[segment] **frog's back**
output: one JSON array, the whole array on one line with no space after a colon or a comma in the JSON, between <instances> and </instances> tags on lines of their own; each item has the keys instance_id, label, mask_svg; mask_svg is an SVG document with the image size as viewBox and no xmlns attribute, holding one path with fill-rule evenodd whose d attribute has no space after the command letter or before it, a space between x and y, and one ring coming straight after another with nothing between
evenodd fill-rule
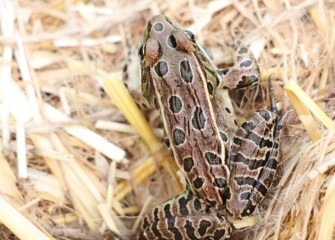
<instances>
[{"instance_id":1,"label":"frog's back","mask_svg":"<svg viewBox=\"0 0 335 240\"><path fill-rule=\"evenodd\" d=\"M166 18L158 16L150 20L145 36L145 43L141 48L142 72L146 77L142 79L142 90L144 95L151 104L158 108L162 117L167 136L167 142L177 163L184 172L192 188L201 199L205 199L213 206L219 207L225 202L222 198L228 175L228 169L226 164L224 142L227 142L227 134L219 130L215 120L210 94L208 90L208 74L215 78L215 68L212 66L212 72L207 71L210 62L196 44L192 34L184 31L174 25Z\"/></svg>"}]
</instances>

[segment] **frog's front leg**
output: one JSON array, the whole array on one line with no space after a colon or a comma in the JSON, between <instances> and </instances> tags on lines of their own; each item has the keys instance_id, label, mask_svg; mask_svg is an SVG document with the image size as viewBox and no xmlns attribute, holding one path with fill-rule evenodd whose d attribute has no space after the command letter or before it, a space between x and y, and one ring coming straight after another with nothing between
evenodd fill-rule
<instances>
[{"instance_id":1,"label":"frog's front leg","mask_svg":"<svg viewBox=\"0 0 335 240\"><path fill-rule=\"evenodd\" d=\"M230 68L219 70L222 76L222 80L219 84L218 88L236 89L237 88L239 89L248 87L257 84L260 80L260 71L255 59L251 51L247 47L242 45L238 47L234 57L234 65Z\"/></svg>"},{"instance_id":2,"label":"frog's front leg","mask_svg":"<svg viewBox=\"0 0 335 240\"><path fill-rule=\"evenodd\" d=\"M226 204L227 211L235 218L239 218L248 216L253 212L255 208L264 198L273 180L276 171L279 146L280 131L282 127L282 117L278 116L273 97L273 91L270 77L269 84L271 107L271 111L263 110L257 112L241 125L233 138L229 159L229 168L231 173L226 194L227 199Z\"/></svg>"},{"instance_id":3,"label":"frog's front leg","mask_svg":"<svg viewBox=\"0 0 335 240\"><path fill-rule=\"evenodd\" d=\"M216 212L218 211L211 212L207 206L199 201L189 189L184 192L152 210L152 212L145 216L142 222L140 231L138 236L138 240L144 240L151 239L149 240L178 239L180 240L185 239L190 239L194 240L201 239L229 239L232 227L223 214Z\"/></svg>"},{"instance_id":4,"label":"frog's front leg","mask_svg":"<svg viewBox=\"0 0 335 240\"><path fill-rule=\"evenodd\" d=\"M212 96L211 100L214 107L214 112L217 124L224 142L225 147L228 153L228 149L231 144L231 141L237 129L237 123L235 119L231 102L228 93L225 89L242 89L259 83L260 77L260 73L259 68L251 51L246 46L238 46L234 58L234 66L226 69L218 69L218 73L217 78L209 77L207 82L209 93L214 92L213 89L215 89L215 94L211 94Z\"/></svg>"}]
</instances>

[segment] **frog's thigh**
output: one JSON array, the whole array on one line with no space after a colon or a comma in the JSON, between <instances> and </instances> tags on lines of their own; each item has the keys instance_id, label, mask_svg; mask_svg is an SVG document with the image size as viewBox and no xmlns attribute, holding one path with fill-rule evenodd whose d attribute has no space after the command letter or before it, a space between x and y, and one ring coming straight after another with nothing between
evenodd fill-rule
<instances>
[{"instance_id":1,"label":"frog's thigh","mask_svg":"<svg viewBox=\"0 0 335 240\"><path fill-rule=\"evenodd\" d=\"M223 79L219 87L231 89L235 89L237 88L242 89L259 83L260 79L260 73L259 68L253 55L248 48L244 46L240 46L237 50L235 54L234 60L234 64L231 68L225 69L220 71Z\"/></svg>"},{"instance_id":2,"label":"frog's thigh","mask_svg":"<svg viewBox=\"0 0 335 240\"><path fill-rule=\"evenodd\" d=\"M157 207L143 219L140 231L138 237L139 240L150 239L150 240L159 239L181 239L179 240L188 239L227 239L230 237L231 229L231 225L227 220L224 215L216 212L205 212L205 206L201 205L200 202L190 191L186 190L186 191L169 201Z\"/></svg>"},{"instance_id":3,"label":"frog's thigh","mask_svg":"<svg viewBox=\"0 0 335 240\"><path fill-rule=\"evenodd\" d=\"M234 218L244 217L250 215L258 204L263 200L272 182L276 170L279 144L278 140L281 126L278 123L278 119L275 113L266 110L262 110L257 112L250 118L241 125L234 136L229 159L229 166L231 173L226 194L227 198L227 210L231 213Z\"/></svg>"}]
</instances>

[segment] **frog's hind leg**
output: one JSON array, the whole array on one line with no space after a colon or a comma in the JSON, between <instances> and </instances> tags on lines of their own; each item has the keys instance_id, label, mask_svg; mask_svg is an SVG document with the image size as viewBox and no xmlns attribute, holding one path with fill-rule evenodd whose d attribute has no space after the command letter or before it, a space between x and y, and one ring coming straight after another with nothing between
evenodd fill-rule
<instances>
[{"instance_id":1,"label":"frog's hind leg","mask_svg":"<svg viewBox=\"0 0 335 240\"><path fill-rule=\"evenodd\" d=\"M251 51L245 46L241 45L237 49L235 53L234 60L234 64L232 67L220 70L219 71L222 77L222 81L219 85L218 88L237 89L242 89L259 83L260 79L260 71L255 59Z\"/></svg>"},{"instance_id":2,"label":"frog's hind leg","mask_svg":"<svg viewBox=\"0 0 335 240\"><path fill-rule=\"evenodd\" d=\"M271 107L271 111L263 110L257 112L253 115L239 127L233 139L229 159L229 166L231 173L226 194L226 203L227 211L235 218L245 217L251 214L255 208L264 198L273 180L276 171L279 148L279 143L280 131L282 127L282 117L278 117L273 96L271 77L269 79L269 87Z\"/></svg>"},{"instance_id":3,"label":"frog's hind leg","mask_svg":"<svg viewBox=\"0 0 335 240\"><path fill-rule=\"evenodd\" d=\"M141 229L138 235L138 240L144 240L148 239L152 240L185 239L229 239L232 227L227 220L224 215L216 212L210 212L193 194L190 190L186 190L186 191L175 197L163 204L155 208L143 219Z\"/></svg>"}]
</instances>

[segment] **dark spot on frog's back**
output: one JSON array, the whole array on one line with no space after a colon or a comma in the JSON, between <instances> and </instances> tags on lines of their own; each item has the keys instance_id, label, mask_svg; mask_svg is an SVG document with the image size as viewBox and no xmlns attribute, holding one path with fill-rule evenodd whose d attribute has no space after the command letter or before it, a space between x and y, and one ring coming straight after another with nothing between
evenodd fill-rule
<instances>
[{"instance_id":1,"label":"dark spot on frog's back","mask_svg":"<svg viewBox=\"0 0 335 240\"><path fill-rule=\"evenodd\" d=\"M217 229L214 234L214 239L221 239L225 236L226 232L226 230L224 229Z\"/></svg>"},{"instance_id":2,"label":"dark spot on frog's back","mask_svg":"<svg viewBox=\"0 0 335 240\"><path fill-rule=\"evenodd\" d=\"M176 128L173 131L173 137L175 145L179 145L184 143L185 141L185 134L183 130Z\"/></svg>"},{"instance_id":3,"label":"dark spot on frog's back","mask_svg":"<svg viewBox=\"0 0 335 240\"><path fill-rule=\"evenodd\" d=\"M222 161L220 157L214 153L210 152L206 152L205 154L205 158L210 165L218 165L222 164Z\"/></svg>"},{"instance_id":4,"label":"dark spot on frog's back","mask_svg":"<svg viewBox=\"0 0 335 240\"><path fill-rule=\"evenodd\" d=\"M273 144L273 148L278 149L279 147L279 143L278 142L274 142Z\"/></svg>"},{"instance_id":5,"label":"dark spot on frog's back","mask_svg":"<svg viewBox=\"0 0 335 240\"><path fill-rule=\"evenodd\" d=\"M180 64L180 73L183 80L187 83L191 83L193 80L193 75L191 67L189 63L189 61L185 60L183 60Z\"/></svg>"},{"instance_id":6,"label":"dark spot on frog's back","mask_svg":"<svg viewBox=\"0 0 335 240\"><path fill-rule=\"evenodd\" d=\"M247 131L248 132L250 132L253 128L254 130L255 126L253 122L245 122L240 126Z\"/></svg>"},{"instance_id":7,"label":"dark spot on frog's back","mask_svg":"<svg viewBox=\"0 0 335 240\"><path fill-rule=\"evenodd\" d=\"M248 49L245 47L241 47L238 53L240 54L244 54L248 52Z\"/></svg>"},{"instance_id":8,"label":"dark spot on frog's back","mask_svg":"<svg viewBox=\"0 0 335 240\"><path fill-rule=\"evenodd\" d=\"M220 136L223 142L227 142L228 138L226 134L225 133L220 131Z\"/></svg>"},{"instance_id":9,"label":"dark spot on frog's back","mask_svg":"<svg viewBox=\"0 0 335 240\"><path fill-rule=\"evenodd\" d=\"M259 110L259 115L265 120L267 121L270 120L270 116L269 112L265 110L261 110L260 112Z\"/></svg>"},{"instance_id":10,"label":"dark spot on frog's back","mask_svg":"<svg viewBox=\"0 0 335 240\"><path fill-rule=\"evenodd\" d=\"M248 60L244 61L241 63L240 64L241 69L242 67L246 67L246 68L251 66L252 65L252 61L251 60Z\"/></svg>"},{"instance_id":11,"label":"dark spot on frog's back","mask_svg":"<svg viewBox=\"0 0 335 240\"><path fill-rule=\"evenodd\" d=\"M204 180L202 178L198 177L193 181L193 184L196 189L200 189L202 186L204 182Z\"/></svg>"},{"instance_id":12,"label":"dark spot on frog's back","mask_svg":"<svg viewBox=\"0 0 335 240\"><path fill-rule=\"evenodd\" d=\"M175 36L171 34L168 38L168 45L173 48L176 48L177 45Z\"/></svg>"},{"instance_id":13,"label":"dark spot on frog's back","mask_svg":"<svg viewBox=\"0 0 335 240\"><path fill-rule=\"evenodd\" d=\"M185 172L190 172L194 165L194 160L190 157L188 157L184 159L183 162Z\"/></svg>"},{"instance_id":14,"label":"dark spot on frog's back","mask_svg":"<svg viewBox=\"0 0 335 240\"><path fill-rule=\"evenodd\" d=\"M215 178L214 183L213 185L219 188L225 188L227 184L225 179L221 178Z\"/></svg>"},{"instance_id":15,"label":"dark spot on frog's back","mask_svg":"<svg viewBox=\"0 0 335 240\"><path fill-rule=\"evenodd\" d=\"M154 26L154 30L156 31L160 31L159 32L163 30L163 24L161 23L156 23Z\"/></svg>"},{"instance_id":16,"label":"dark spot on frog's back","mask_svg":"<svg viewBox=\"0 0 335 240\"><path fill-rule=\"evenodd\" d=\"M158 62L155 67L155 71L158 76L162 78L163 77L168 73L168 66L167 62L166 62L163 60L162 60Z\"/></svg>"},{"instance_id":17,"label":"dark spot on frog's back","mask_svg":"<svg viewBox=\"0 0 335 240\"><path fill-rule=\"evenodd\" d=\"M204 114L203 113L202 108L197 106L193 114L192 120L192 124L195 129L200 130L205 128L206 120L206 118Z\"/></svg>"},{"instance_id":18,"label":"dark spot on frog's back","mask_svg":"<svg viewBox=\"0 0 335 240\"><path fill-rule=\"evenodd\" d=\"M201 208L201 204L198 198L195 198L193 204L195 209L199 211Z\"/></svg>"},{"instance_id":19,"label":"dark spot on frog's back","mask_svg":"<svg viewBox=\"0 0 335 240\"><path fill-rule=\"evenodd\" d=\"M173 113L177 113L181 111L182 107L183 106L182 101L179 97L175 96L171 96L169 99L169 110Z\"/></svg>"},{"instance_id":20,"label":"dark spot on frog's back","mask_svg":"<svg viewBox=\"0 0 335 240\"><path fill-rule=\"evenodd\" d=\"M187 237L184 239L198 239L195 235L195 228L193 226L193 221L186 220L186 224L182 227L184 227L185 230L186 228L186 233Z\"/></svg>"},{"instance_id":21,"label":"dark spot on frog's back","mask_svg":"<svg viewBox=\"0 0 335 240\"><path fill-rule=\"evenodd\" d=\"M233 140L234 144L239 145L243 144L242 143L242 139L238 138L239 137L234 137Z\"/></svg>"},{"instance_id":22,"label":"dark spot on frog's back","mask_svg":"<svg viewBox=\"0 0 335 240\"><path fill-rule=\"evenodd\" d=\"M210 224L212 223L207 220L201 220L200 222L200 226L198 230L198 234L199 232L200 236L204 236L206 234L207 230L207 228L208 228L212 225Z\"/></svg>"}]
</instances>

